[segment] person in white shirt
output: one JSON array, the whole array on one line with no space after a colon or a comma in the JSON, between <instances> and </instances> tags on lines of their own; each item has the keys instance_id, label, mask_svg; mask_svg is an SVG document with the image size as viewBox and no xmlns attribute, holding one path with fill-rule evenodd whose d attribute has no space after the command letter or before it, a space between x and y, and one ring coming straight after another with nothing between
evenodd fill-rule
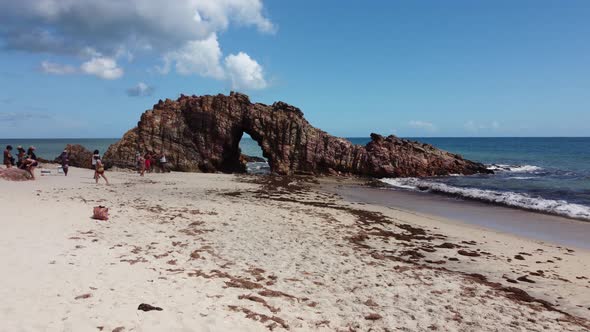
<instances>
[{"instance_id":1,"label":"person in white shirt","mask_svg":"<svg viewBox=\"0 0 590 332\"><path fill-rule=\"evenodd\" d=\"M95 180L97 179L96 168L96 161L101 158L100 157L99 150L94 150L91 162L91 168L96 171L95 172L94 176Z\"/></svg>"},{"instance_id":2,"label":"person in white shirt","mask_svg":"<svg viewBox=\"0 0 590 332\"><path fill-rule=\"evenodd\" d=\"M168 172L169 170L167 168L167 160L165 155L162 151L160 158L159 163L160 161L160 166L161 172Z\"/></svg>"}]
</instances>

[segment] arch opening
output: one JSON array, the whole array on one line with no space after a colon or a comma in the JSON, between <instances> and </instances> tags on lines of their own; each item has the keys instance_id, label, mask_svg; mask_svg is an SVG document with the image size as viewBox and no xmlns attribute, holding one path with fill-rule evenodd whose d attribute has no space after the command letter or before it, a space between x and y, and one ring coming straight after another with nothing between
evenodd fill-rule
<instances>
[{"instance_id":1,"label":"arch opening","mask_svg":"<svg viewBox=\"0 0 590 332\"><path fill-rule=\"evenodd\" d=\"M270 174L270 166L268 162L268 158L265 157L263 150L259 141L255 139L247 132L243 132L241 137L239 141L239 147L241 154L241 159L244 164L245 162L245 169L246 173L251 174Z\"/></svg>"},{"instance_id":2,"label":"arch opening","mask_svg":"<svg viewBox=\"0 0 590 332\"><path fill-rule=\"evenodd\" d=\"M223 172L228 173L266 174L271 173L271 157L269 153L265 153L262 144L262 138L251 134L247 130L239 129L232 134L228 144L223 147L223 155L221 164Z\"/></svg>"}]
</instances>

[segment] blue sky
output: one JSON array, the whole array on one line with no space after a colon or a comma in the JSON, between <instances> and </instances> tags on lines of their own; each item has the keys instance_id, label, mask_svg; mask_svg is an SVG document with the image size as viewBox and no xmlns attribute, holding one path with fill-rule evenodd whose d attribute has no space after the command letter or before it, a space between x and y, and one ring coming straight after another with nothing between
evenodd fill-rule
<instances>
[{"instance_id":1,"label":"blue sky","mask_svg":"<svg viewBox=\"0 0 590 332\"><path fill-rule=\"evenodd\" d=\"M589 136L590 129L590 1L370 1L178 0L172 8L163 8L158 0L101 1L81 0L27 0L0 4L0 138L119 137L136 123L141 113L162 98L175 98L180 94L207 94L228 93L233 89L248 93L253 101L268 103L281 100L300 107L312 124L338 136L367 136L372 132L407 136Z\"/></svg>"}]
</instances>

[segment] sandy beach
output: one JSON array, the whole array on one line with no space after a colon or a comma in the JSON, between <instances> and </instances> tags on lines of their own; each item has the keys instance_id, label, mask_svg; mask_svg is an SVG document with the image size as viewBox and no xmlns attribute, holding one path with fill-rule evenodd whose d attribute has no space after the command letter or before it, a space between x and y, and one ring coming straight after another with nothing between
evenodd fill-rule
<instances>
[{"instance_id":1,"label":"sandy beach","mask_svg":"<svg viewBox=\"0 0 590 332\"><path fill-rule=\"evenodd\" d=\"M590 254L588 250L539 241L418 212L363 203L353 203L321 188L327 183L337 183L342 180L283 177L185 173L149 174L143 178L131 172L107 172L111 186L93 184L92 171L71 167L69 177L53 175L26 182L0 182L0 210L0 244L2 273L0 277L0 331L262 331L266 330L327 331L590 331ZM93 206L109 206L111 217L108 221L91 220ZM137 308L142 303L163 308L159 311L142 311Z\"/></svg>"}]
</instances>

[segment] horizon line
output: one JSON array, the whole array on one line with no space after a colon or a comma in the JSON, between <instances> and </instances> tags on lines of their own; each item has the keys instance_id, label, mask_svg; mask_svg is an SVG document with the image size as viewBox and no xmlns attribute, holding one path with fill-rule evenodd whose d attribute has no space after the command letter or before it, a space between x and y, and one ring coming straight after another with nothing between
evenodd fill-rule
<instances>
[{"instance_id":1,"label":"horizon line","mask_svg":"<svg viewBox=\"0 0 590 332\"><path fill-rule=\"evenodd\" d=\"M400 138L590 138L590 136L403 136L393 135ZM0 140L77 140L100 139L107 139L118 140L122 139L122 136L118 138L116 137L60 137L50 138L46 137L12 138L0 138ZM370 138L370 136L341 136L331 135L333 136L343 138ZM381 135L385 137L389 136L394 134L388 135Z\"/></svg>"}]
</instances>

